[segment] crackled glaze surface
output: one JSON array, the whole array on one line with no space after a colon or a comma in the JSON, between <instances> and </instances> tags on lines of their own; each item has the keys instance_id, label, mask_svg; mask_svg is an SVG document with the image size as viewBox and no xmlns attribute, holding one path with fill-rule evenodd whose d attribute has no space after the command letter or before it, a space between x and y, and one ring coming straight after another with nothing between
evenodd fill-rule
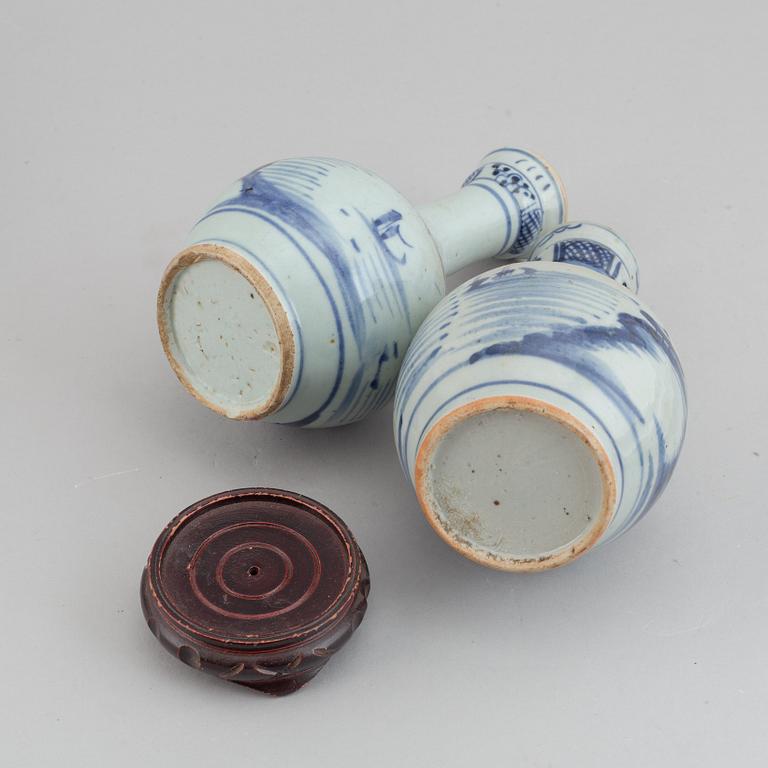
<instances>
[{"instance_id":1,"label":"crackled glaze surface","mask_svg":"<svg viewBox=\"0 0 768 768\"><path fill-rule=\"evenodd\" d=\"M182 382L202 403L232 418L257 418L305 427L332 426L357 421L388 402L393 394L402 357L419 325L445 292L444 275L476 259L496 255L511 256L529 252L534 237L544 226L562 221L565 204L561 187L548 167L525 151L508 148L491 153L458 193L418 211L381 178L348 162L324 158L298 158L270 163L245 176L224 193L192 229L187 248L171 264L162 284L158 301L158 321L167 356ZM207 287L201 284L206 260L217 260L221 267ZM248 292L262 316L261 325L250 322L257 313L238 301ZM199 272L194 295L187 299L191 270ZM235 277L248 281L254 290L238 290ZM232 319L245 309L245 323ZM225 270L240 274L225 280Z\"/></svg>"},{"instance_id":2,"label":"crackled glaze surface","mask_svg":"<svg viewBox=\"0 0 768 768\"><path fill-rule=\"evenodd\" d=\"M675 465L683 441L686 418L686 400L682 369L667 333L650 310L628 290L591 267L573 263L540 261L500 267L470 280L449 294L425 320L406 356L396 394L394 420L396 444L405 471L415 483L428 517L444 533L450 528L446 504L436 503L430 484L441 479L431 469L432 455L460 410L473 414L482 402L497 399L499 409L540 406L541 415L557 420L592 444L593 463L606 477L605 490L588 494L582 508L598 509L614 493L599 540L606 541L625 531L645 514L665 487ZM501 469L511 478L522 471L527 455L541 457L535 467L528 467L529 476L568 489L558 473L564 462L552 448L550 467L540 453L547 440L529 428L521 445L517 443L521 434L511 423L505 428L498 413L485 445L481 439L466 462L491 461L505 439L516 446ZM455 522L445 536L470 556L500 568L537 567L529 561L536 546L508 540L499 544L492 536L494 525L481 529L479 535L456 535ZM469 494L460 508L465 519L482 518L488 504L481 492ZM507 489L510 514L537 515L536 504L519 499L512 481ZM543 545L538 554L542 565L568 561L568 545L554 551ZM570 554L577 554L595 542L586 539ZM573 525L563 511L563 527ZM611 248L608 234L600 247Z\"/></svg>"}]
</instances>

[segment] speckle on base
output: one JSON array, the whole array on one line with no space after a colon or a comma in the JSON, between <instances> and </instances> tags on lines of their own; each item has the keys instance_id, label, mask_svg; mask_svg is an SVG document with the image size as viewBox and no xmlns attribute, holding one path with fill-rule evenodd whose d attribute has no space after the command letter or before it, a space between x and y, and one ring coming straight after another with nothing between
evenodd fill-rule
<instances>
[{"instance_id":1,"label":"speckle on base","mask_svg":"<svg viewBox=\"0 0 768 768\"><path fill-rule=\"evenodd\" d=\"M531 563L552 562L563 553L570 559L592 534L599 512L608 509L596 453L573 428L564 425L547 414L508 407L506 403L474 414L470 409L464 417L446 417L445 431L436 430L432 448L425 451L425 478L418 491L423 505L435 529L461 551L492 566L513 570L528 570Z\"/></svg>"}]
</instances>

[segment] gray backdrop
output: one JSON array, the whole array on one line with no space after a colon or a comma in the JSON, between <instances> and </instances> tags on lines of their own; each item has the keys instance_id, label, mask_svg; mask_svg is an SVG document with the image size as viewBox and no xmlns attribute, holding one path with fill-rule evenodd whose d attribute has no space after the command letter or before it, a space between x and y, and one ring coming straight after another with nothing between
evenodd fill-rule
<instances>
[{"instance_id":1,"label":"gray backdrop","mask_svg":"<svg viewBox=\"0 0 768 768\"><path fill-rule=\"evenodd\" d=\"M1 452L2 516L0 762L9 766L272 765L385 766L654 766L765 765L768 674L768 522L766 194L766 5L758 2L535 3L187 2L5 2L0 13ZM561 172L570 195L572 216L610 224L630 242L641 263L641 293L668 326L686 367L690 398L689 433L677 473L654 511L629 535L560 570L533 576L494 573L457 556L432 533L395 458L388 409L358 425L326 432L226 421L198 405L178 384L163 356L153 320L158 277L196 218L227 184L263 162L298 154L341 156L377 171L417 203L454 191L484 153L509 142L538 151ZM368 557L374 580L368 616L348 647L301 693L278 701L205 677L170 658L147 631L138 604L138 580L150 546L165 523L186 504L215 491L253 484L289 487L320 499L348 521Z\"/></svg>"}]
</instances>

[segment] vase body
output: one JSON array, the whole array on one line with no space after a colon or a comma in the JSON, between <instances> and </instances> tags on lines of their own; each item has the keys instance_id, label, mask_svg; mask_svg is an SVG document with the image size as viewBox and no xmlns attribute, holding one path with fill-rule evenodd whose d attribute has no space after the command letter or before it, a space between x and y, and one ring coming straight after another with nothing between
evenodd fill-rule
<instances>
[{"instance_id":1,"label":"vase body","mask_svg":"<svg viewBox=\"0 0 768 768\"><path fill-rule=\"evenodd\" d=\"M415 487L423 510L436 531L460 553L491 567L509 570L534 570L560 565L627 530L643 516L663 490L676 463L685 432L686 398L681 365L667 334L652 312L631 292L599 270L534 252L535 261L499 267L465 283L442 300L420 328L405 360L396 392L394 418L395 440L403 467ZM571 244L564 251L575 253L574 233L562 232L556 237ZM604 268L617 269L608 258Z\"/></svg>"},{"instance_id":2,"label":"vase body","mask_svg":"<svg viewBox=\"0 0 768 768\"><path fill-rule=\"evenodd\" d=\"M509 149L493 152L458 194L419 211L383 179L351 163L323 158L298 158L271 163L245 176L224 193L194 227L184 250L172 261L162 281L158 299L158 322L166 354L179 379L197 399L220 414L239 419L259 419L306 427L334 426L359 420L391 400L403 356L416 330L445 292L445 273L484 256L519 253L529 244L531 231L562 221L564 202L561 188L547 167L526 152ZM506 171L518 161L520 172Z\"/></svg>"}]
</instances>

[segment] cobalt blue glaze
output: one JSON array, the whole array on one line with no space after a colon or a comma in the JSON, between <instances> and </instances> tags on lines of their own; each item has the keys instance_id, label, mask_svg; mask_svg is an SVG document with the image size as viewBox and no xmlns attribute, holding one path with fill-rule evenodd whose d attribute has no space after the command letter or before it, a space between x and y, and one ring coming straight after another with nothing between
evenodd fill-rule
<instances>
[{"instance_id":1,"label":"cobalt blue glaze","mask_svg":"<svg viewBox=\"0 0 768 768\"><path fill-rule=\"evenodd\" d=\"M357 421L388 402L393 393L403 356L421 322L445 293L445 274L477 258L530 251L532 237L545 223L560 224L565 209L562 191L548 167L523 150L505 149L487 155L473 182L448 198L418 211L381 178L350 163L324 158L294 158L262 166L236 182L198 222L190 234L188 247L172 261L160 287L158 318L165 351L179 379L202 403L232 418L261 419L303 427L333 426Z\"/></svg>"},{"instance_id":2,"label":"cobalt blue glaze","mask_svg":"<svg viewBox=\"0 0 768 768\"><path fill-rule=\"evenodd\" d=\"M569 222L553 230L538 242L530 258L534 261L547 260L556 262L577 264L605 274L636 293L638 289L638 271L636 259L630 248L615 232L604 226L581 222Z\"/></svg>"},{"instance_id":3,"label":"cobalt blue glaze","mask_svg":"<svg viewBox=\"0 0 768 768\"><path fill-rule=\"evenodd\" d=\"M428 485L439 443L459 423L493 400L502 408L541 404L541 412L564 420L606 457L605 470L615 495L600 532L595 527L589 546L621 534L641 518L664 490L677 461L685 433L686 395L681 364L667 333L651 311L617 279L636 284L636 261L624 243L617 247L614 233L588 224L589 239L580 240L579 225L566 225L535 247L529 263L498 267L466 282L443 299L425 320L406 355L395 395L394 423L396 443L403 468L415 484L423 509L437 531L462 553L494 567L521 570L557 565L570 559L566 551L532 562L504 552L455 532ZM457 487L458 499L466 492ZM507 438L516 441L514 431Z\"/></svg>"}]
</instances>

